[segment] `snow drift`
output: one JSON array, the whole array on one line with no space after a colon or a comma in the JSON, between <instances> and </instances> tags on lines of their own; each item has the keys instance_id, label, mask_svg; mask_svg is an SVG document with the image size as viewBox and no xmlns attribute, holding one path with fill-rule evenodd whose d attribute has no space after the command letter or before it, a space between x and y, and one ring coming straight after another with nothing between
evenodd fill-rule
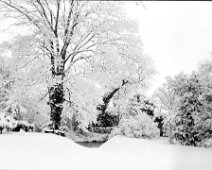
<instances>
[{"instance_id":1,"label":"snow drift","mask_svg":"<svg viewBox=\"0 0 212 170\"><path fill-rule=\"evenodd\" d=\"M192 170L197 169L201 170L208 169L212 169L212 150L203 148L186 147L177 145L169 145L165 139L150 140L135 139L118 136L112 138L111 140L104 144L99 148L86 148L75 143L69 139L51 134L33 133L13 133L11 134L6 134L0 135L0 169L43 170L143 170L177 170L181 169Z\"/></svg>"}]
</instances>

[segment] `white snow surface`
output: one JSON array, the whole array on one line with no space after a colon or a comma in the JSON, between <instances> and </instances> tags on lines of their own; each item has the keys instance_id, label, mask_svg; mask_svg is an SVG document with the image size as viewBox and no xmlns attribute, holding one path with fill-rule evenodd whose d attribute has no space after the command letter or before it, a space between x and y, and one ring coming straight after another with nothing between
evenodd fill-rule
<instances>
[{"instance_id":1,"label":"white snow surface","mask_svg":"<svg viewBox=\"0 0 212 170\"><path fill-rule=\"evenodd\" d=\"M177 145L170 145L166 139L164 138L154 140L136 139L118 136L114 137L99 148L86 148L75 143L69 139L51 134L33 133L13 133L9 134L4 134L0 135L0 169L31 170L177 170L181 169L186 170L212 170L212 149L188 147Z\"/></svg>"}]
</instances>

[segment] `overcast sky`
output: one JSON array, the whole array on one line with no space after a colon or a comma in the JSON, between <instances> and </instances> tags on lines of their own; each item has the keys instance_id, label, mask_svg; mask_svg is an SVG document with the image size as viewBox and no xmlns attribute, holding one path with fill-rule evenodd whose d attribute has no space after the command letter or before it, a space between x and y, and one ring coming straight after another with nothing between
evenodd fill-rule
<instances>
[{"instance_id":1,"label":"overcast sky","mask_svg":"<svg viewBox=\"0 0 212 170\"><path fill-rule=\"evenodd\" d=\"M205 58L210 57L210 53L212 52L212 2L178 1L165 1L161 2L155 1L145 1L142 3L146 6L145 10L141 5L136 7L136 4L132 2L127 2L127 9L130 16L138 19L140 27L140 33L144 43L144 48L146 53L150 55L153 59L155 63L156 69L160 72L155 78L151 91L160 85L164 82L166 76L172 76L180 72L189 73L197 67L198 62Z\"/></svg>"}]
</instances>

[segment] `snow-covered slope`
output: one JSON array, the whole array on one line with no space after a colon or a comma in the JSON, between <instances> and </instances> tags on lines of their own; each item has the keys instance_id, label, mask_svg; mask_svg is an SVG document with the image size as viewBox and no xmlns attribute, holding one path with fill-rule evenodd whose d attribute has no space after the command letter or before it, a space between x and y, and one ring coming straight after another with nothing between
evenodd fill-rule
<instances>
[{"instance_id":1,"label":"snow-covered slope","mask_svg":"<svg viewBox=\"0 0 212 170\"><path fill-rule=\"evenodd\" d=\"M141 139L129 138L118 136L116 136L102 146L101 148L108 151L112 151L121 155L128 155L124 159L126 160L132 156L137 156L140 161L140 165L147 167L146 169L151 168L159 170L167 169L171 170L173 169L179 170L177 169L194 170L196 169L201 170L206 170L204 169L212 170L212 149L200 148L188 146L174 145L169 144L168 139L164 138L157 139L153 140Z\"/></svg>"},{"instance_id":2,"label":"snow-covered slope","mask_svg":"<svg viewBox=\"0 0 212 170\"><path fill-rule=\"evenodd\" d=\"M196 148L171 145L160 140L151 141L149 140L127 138L118 136L113 138L99 148L88 148L81 146L66 138L51 134L31 133L17 133L13 134L6 134L0 135L0 169L14 169L29 170L34 169L38 170L42 169L49 170L121 170L156 170L189 169L193 170L196 169L203 170L205 169L212 170L212 149Z\"/></svg>"}]
</instances>

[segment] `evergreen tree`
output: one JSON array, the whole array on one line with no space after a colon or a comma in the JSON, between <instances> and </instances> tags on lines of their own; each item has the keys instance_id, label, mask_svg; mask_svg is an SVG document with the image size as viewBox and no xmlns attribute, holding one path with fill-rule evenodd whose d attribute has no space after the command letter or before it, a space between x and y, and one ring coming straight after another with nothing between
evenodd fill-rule
<instances>
[{"instance_id":1,"label":"evergreen tree","mask_svg":"<svg viewBox=\"0 0 212 170\"><path fill-rule=\"evenodd\" d=\"M181 84L178 84L175 89L175 93L178 95L179 99L179 105L175 119L175 129L174 136L176 140L185 145L191 145L195 146L201 141L199 133L199 131L196 126L200 118L199 115L203 114L202 113L202 104L199 98L203 91L202 88L201 83L198 76L193 73L190 77L186 77L185 79L181 80Z\"/></svg>"}]
</instances>

